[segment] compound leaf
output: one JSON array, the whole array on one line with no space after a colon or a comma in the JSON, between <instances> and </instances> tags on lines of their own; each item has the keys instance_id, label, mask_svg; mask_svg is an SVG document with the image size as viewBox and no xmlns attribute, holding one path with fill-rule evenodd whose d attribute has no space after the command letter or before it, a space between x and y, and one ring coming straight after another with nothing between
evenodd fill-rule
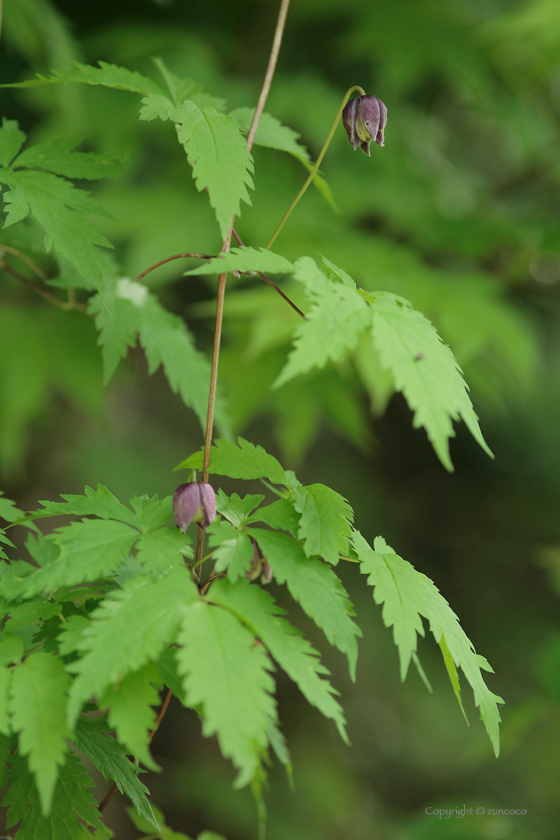
<instances>
[{"instance_id":1,"label":"compound leaf","mask_svg":"<svg viewBox=\"0 0 560 840\"><path fill-rule=\"evenodd\" d=\"M272 696L274 682L269 672L273 667L263 647L254 645L254 636L228 611L199 601L186 607L178 640L182 646L177 653L177 659L189 705L203 704L203 733L206 737L216 733L223 756L231 759L240 772L235 785L239 787L251 782L258 770L261 756L268 744L267 731L276 718L275 700Z\"/></svg>"},{"instance_id":2,"label":"compound leaf","mask_svg":"<svg viewBox=\"0 0 560 840\"><path fill-rule=\"evenodd\" d=\"M197 590L185 568L177 567L155 582L145 577L135 578L125 583L122 588L111 593L92 614L91 627L84 632L80 648L85 654L83 658L67 666L68 670L78 675L71 687L68 709L69 720L73 723L79 714L82 704L94 693L101 694L124 677L130 671L137 670L149 661L157 659L164 647L174 639L178 627L181 607L197 597Z\"/></svg>"},{"instance_id":3,"label":"compound leaf","mask_svg":"<svg viewBox=\"0 0 560 840\"><path fill-rule=\"evenodd\" d=\"M294 489L294 507L301 515L299 523L298 537L303 540L306 556L319 555L335 566L339 560L339 553L344 553L347 549L347 541L351 534L351 523L353 519L353 512L347 501L337 492L322 484L314 484Z\"/></svg>"},{"instance_id":4,"label":"compound leaf","mask_svg":"<svg viewBox=\"0 0 560 840\"><path fill-rule=\"evenodd\" d=\"M235 121L211 108L199 108L190 100L186 100L177 110L175 115L180 127L178 132L179 140L184 146L189 162L193 167L193 175L198 191L208 188L211 204L216 213L222 236L225 239L232 221L232 216L240 214L240 200L251 203L246 187L254 187L250 173L253 171L253 162L245 140Z\"/></svg>"},{"instance_id":5,"label":"compound leaf","mask_svg":"<svg viewBox=\"0 0 560 840\"><path fill-rule=\"evenodd\" d=\"M67 751L65 740L69 733L65 717L66 698L70 679L64 671L62 662L54 656L46 653L35 653L14 669L10 694L10 707L14 731L19 732L19 754L28 756L29 768L35 777L43 817L48 814L55 787L59 767L63 762Z\"/></svg>"},{"instance_id":6,"label":"compound leaf","mask_svg":"<svg viewBox=\"0 0 560 840\"><path fill-rule=\"evenodd\" d=\"M356 637L362 635L360 628L350 618L355 614L342 583L332 569L315 557L306 557L302 544L297 540L287 534L259 529L248 529L248 533L255 539L273 571L276 579L280 583L286 582L291 595L324 633L328 641L347 656L351 676L354 680L357 658L357 644Z\"/></svg>"},{"instance_id":7,"label":"compound leaf","mask_svg":"<svg viewBox=\"0 0 560 840\"><path fill-rule=\"evenodd\" d=\"M329 673L319 660L317 652L305 637L285 619L279 616L283 611L276 605L272 596L255 584L251 585L246 581L238 581L234 586L222 579L213 584L208 596L210 600L232 610L251 630L263 643L277 662L297 684L309 703L317 708L328 718L334 720L343 739L347 740L345 729L345 721L343 711L333 695L337 693L323 676Z\"/></svg>"},{"instance_id":8,"label":"compound leaf","mask_svg":"<svg viewBox=\"0 0 560 840\"><path fill-rule=\"evenodd\" d=\"M391 372L396 390L402 391L410 407L414 412L414 427L423 426L441 462L449 471L453 469L449 453L449 439L455 434L452 421L462 418L476 440L489 455L493 457L483 438L461 371L449 347L444 344L430 321L412 307L408 301L389 293L382 293L372 302L372 333L373 343L383 367Z\"/></svg>"},{"instance_id":9,"label":"compound leaf","mask_svg":"<svg viewBox=\"0 0 560 840\"><path fill-rule=\"evenodd\" d=\"M475 703L480 709L481 715L496 755L499 751L499 723L500 719L497 704L504 701L488 689L482 677L481 669L492 671L484 657L477 655L472 644L461 627L457 617L429 578L417 571L390 548L381 537L376 538L373 550L358 531L354 531L353 542L361 564L361 572L368 575L368 584L374 587L373 597L377 604L383 604L382 616L385 626L393 628L394 639L399 651L401 678L405 678L412 655L416 651L417 634L425 635L421 617L427 618L436 642L441 645L444 658L448 653L456 667L461 667L474 692ZM446 662L456 694L459 689L458 680L453 678L453 668Z\"/></svg>"},{"instance_id":10,"label":"compound leaf","mask_svg":"<svg viewBox=\"0 0 560 840\"><path fill-rule=\"evenodd\" d=\"M295 278L303 284L312 305L305 322L299 323L295 331L294 347L285 366L276 380L273 387L277 388L300 374L307 373L315 367L323 367L330 361L339 362L352 350L356 347L360 334L371 321L371 310L364 298L356 289L338 280L328 279L311 257L300 257L295 264Z\"/></svg>"},{"instance_id":11,"label":"compound leaf","mask_svg":"<svg viewBox=\"0 0 560 840\"><path fill-rule=\"evenodd\" d=\"M9 186L10 190L4 193L4 200L10 205L4 228L24 219L30 211L45 231L45 246L48 251L54 242L56 250L70 261L83 277L94 282L99 288L103 289L103 273L106 268L106 258L95 246L100 245L111 248L110 242L81 213L107 215L98 203L87 192L76 188L68 181L52 173L33 170L20 170L0 169L0 182Z\"/></svg>"}]
</instances>

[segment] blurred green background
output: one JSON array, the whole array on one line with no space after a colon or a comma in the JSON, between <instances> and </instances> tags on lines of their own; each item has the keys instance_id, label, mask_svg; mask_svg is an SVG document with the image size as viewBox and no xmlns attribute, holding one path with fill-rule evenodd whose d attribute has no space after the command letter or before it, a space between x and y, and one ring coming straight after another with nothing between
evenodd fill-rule
<instances>
[{"instance_id":1,"label":"blurred green background","mask_svg":"<svg viewBox=\"0 0 560 840\"><path fill-rule=\"evenodd\" d=\"M291 794L282 771L271 769L268 840L475 840L542 840L559 837L560 799L560 9L558 0L292 0L282 52L266 109L298 132L316 158L346 88L358 83L388 105L385 148L353 153L341 126L322 166L340 213L310 189L274 246L287 257L323 254L349 272L362 287L401 293L432 319L464 370L477 413L496 460L490 461L460 426L452 446L455 474L446 474L400 396L392 396L383 375L359 347L352 360L272 392L270 387L289 349L296 317L273 291L248 277L229 285L221 378L234 430L275 453L305 482L322 481L347 496L356 511L357 525L369 539L381 533L398 552L436 582L475 645L495 668L489 687L504 698L502 756L495 760L466 687L464 694L470 729L463 722L436 645L422 641L418 652L435 691L430 696L414 671L401 686L396 649L363 582L349 569L341 569L364 631L356 685L350 683L341 655L328 649L296 605L293 619L322 651L349 716L350 749L286 679L279 677L280 716L294 757L296 792ZM172 492L178 481L171 468L201 445L201 429L159 372L149 377L142 350L133 349L105 390L93 321L81 313L62 313L4 272L0 273L0 469L2 490L23 509L101 481L118 496ZM2 83L101 59L155 76L149 56L160 55L177 75L190 76L233 108L256 104L279 4L265 0L97 1L5 0L0 61ZM105 151L129 161L124 175L92 188L115 218L104 227L126 275L133 277L156 261L185 250L216 253L222 243L205 194L197 193L170 125L137 122L138 97L110 89L57 86L2 92L2 115L19 121L31 141L83 136L82 150ZM153 745L163 772L145 779L172 827L194 836L207 827L237 840L255 836L255 813L250 793L232 791L233 772L212 741L202 740L196 715L172 705ZM253 205L244 207L236 226L246 245L264 246L306 175L298 161L272 150L256 148ZM166 307L184 317L202 349L211 348L214 281L181 276L194 263L176 261L144 278ZM53 277L59 272L32 224L0 231L0 242L25 251ZM463 807L527 810L525 816L475 815L439 821L424 810ZM119 840L138 836L117 798L106 813Z\"/></svg>"}]
</instances>

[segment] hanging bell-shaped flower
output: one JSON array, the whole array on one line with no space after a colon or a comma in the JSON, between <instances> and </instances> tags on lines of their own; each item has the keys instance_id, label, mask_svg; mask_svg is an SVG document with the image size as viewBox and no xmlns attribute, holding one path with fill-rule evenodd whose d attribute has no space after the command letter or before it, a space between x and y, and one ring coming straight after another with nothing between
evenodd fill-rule
<instances>
[{"instance_id":1,"label":"hanging bell-shaped flower","mask_svg":"<svg viewBox=\"0 0 560 840\"><path fill-rule=\"evenodd\" d=\"M184 534L189 525L193 521L205 528L216 518L216 503L214 490L209 484L202 482L192 482L178 486L174 494L172 505L173 513L176 523Z\"/></svg>"},{"instance_id":2,"label":"hanging bell-shaped flower","mask_svg":"<svg viewBox=\"0 0 560 840\"><path fill-rule=\"evenodd\" d=\"M354 98L349 101L345 107L342 114L343 123L348 135L349 141L355 151L359 145L365 153L370 154L370 143L373 141L380 146L384 146L384 131L387 120L387 108L381 100L373 96L369 95Z\"/></svg>"}]
</instances>

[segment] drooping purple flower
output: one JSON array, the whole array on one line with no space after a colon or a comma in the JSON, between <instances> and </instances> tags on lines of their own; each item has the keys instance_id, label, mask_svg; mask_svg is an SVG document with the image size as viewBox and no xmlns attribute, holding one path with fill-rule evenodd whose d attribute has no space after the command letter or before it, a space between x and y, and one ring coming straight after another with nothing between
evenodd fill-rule
<instances>
[{"instance_id":1,"label":"drooping purple flower","mask_svg":"<svg viewBox=\"0 0 560 840\"><path fill-rule=\"evenodd\" d=\"M348 135L349 141L355 151L359 145L365 153L370 154L370 143L373 141L380 146L384 146L384 132L387 121L387 108L381 100L373 96L369 95L354 98L349 101L345 107L342 114L343 123Z\"/></svg>"},{"instance_id":2,"label":"drooping purple flower","mask_svg":"<svg viewBox=\"0 0 560 840\"><path fill-rule=\"evenodd\" d=\"M213 488L209 484L202 482L191 482L179 486L174 493L172 505L173 513L176 523L184 534L189 525L193 521L205 528L216 518L216 502Z\"/></svg>"}]
</instances>

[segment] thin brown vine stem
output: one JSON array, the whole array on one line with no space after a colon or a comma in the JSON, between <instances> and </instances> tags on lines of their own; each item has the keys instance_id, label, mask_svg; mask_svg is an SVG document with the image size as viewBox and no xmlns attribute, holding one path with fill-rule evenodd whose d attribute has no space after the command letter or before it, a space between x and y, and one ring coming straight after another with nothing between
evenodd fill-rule
<instances>
[{"instance_id":1,"label":"thin brown vine stem","mask_svg":"<svg viewBox=\"0 0 560 840\"><path fill-rule=\"evenodd\" d=\"M20 282L25 285L36 293L55 305L64 310L76 309L85 313L87 309L85 305L77 302L71 303L62 301L53 295L39 287L15 269L10 266L5 262L0 259L0 268L4 270Z\"/></svg>"},{"instance_id":2,"label":"thin brown vine stem","mask_svg":"<svg viewBox=\"0 0 560 840\"><path fill-rule=\"evenodd\" d=\"M203 469L203 481L207 483L213 430L219 356L222 327L224 303L227 273L221 273L218 279L218 284L215 327L207 418L204 448ZM274 74L282 39L289 4L289 0L281 0L280 8L267 69L258 101L248 135L247 142L248 149L251 149L258 126L268 95ZM233 214L229 229L223 245L221 253L226 253L230 251L235 219ZM203 540L199 540L197 547L197 563L201 560L203 553Z\"/></svg>"},{"instance_id":3,"label":"thin brown vine stem","mask_svg":"<svg viewBox=\"0 0 560 840\"><path fill-rule=\"evenodd\" d=\"M262 88L247 138L247 147L251 150L258 127L261 116L264 109L275 71L282 40L290 0L282 0L281 3L277 22L270 54L269 61Z\"/></svg>"},{"instance_id":4,"label":"thin brown vine stem","mask_svg":"<svg viewBox=\"0 0 560 840\"><path fill-rule=\"evenodd\" d=\"M194 258L207 260L215 258L217 255L210 255L195 253L180 253L166 258L154 264L141 273L134 279L136 283L153 270L170 261L182 258Z\"/></svg>"},{"instance_id":5,"label":"thin brown vine stem","mask_svg":"<svg viewBox=\"0 0 560 840\"><path fill-rule=\"evenodd\" d=\"M162 702L152 729L149 734L148 743L150 743L156 733L169 705L172 695L172 690L168 688L165 696ZM98 810L102 813L109 803L117 791L117 784L115 783L98 806Z\"/></svg>"},{"instance_id":6,"label":"thin brown vine stem","mask_svg":"<svg viewBox=\"0 0 560 840\"><path fill-rule=\"evenodd\" d=\"M0 247L0 260L3 253L9 253L22 261L35 273L38 278L44 282L47 282L49 278L35 262L29 258L26 254L15 248L2 244Z\"/></svg>"},{"instance_id":7,"label":"thin brown vine stem","mask_svg":"<svg viewBox=\"0 0 560 840\"><path fill-rule=\"evenodd\" d=\"M257 270L256 274L275 290L304 320L308 320L306 316L288 296L269 278L261 272ZM234 227L232 232L236 240L241 247L244 247L244 244Z\"/></svg>"},{"instance_id":8,"label":"thin brown vine stem","mask_svg":"<svg viewBox=\"0 0 560 840\"><path fill-rule=\"evenodd\" d=\"M269 285L276 290L276 291L291 307L303 320L307 321L309 319L307 317L297 306L277 285L261 272L257 270L257 275L262 279Z\"/></svg>"}]
</instances>

